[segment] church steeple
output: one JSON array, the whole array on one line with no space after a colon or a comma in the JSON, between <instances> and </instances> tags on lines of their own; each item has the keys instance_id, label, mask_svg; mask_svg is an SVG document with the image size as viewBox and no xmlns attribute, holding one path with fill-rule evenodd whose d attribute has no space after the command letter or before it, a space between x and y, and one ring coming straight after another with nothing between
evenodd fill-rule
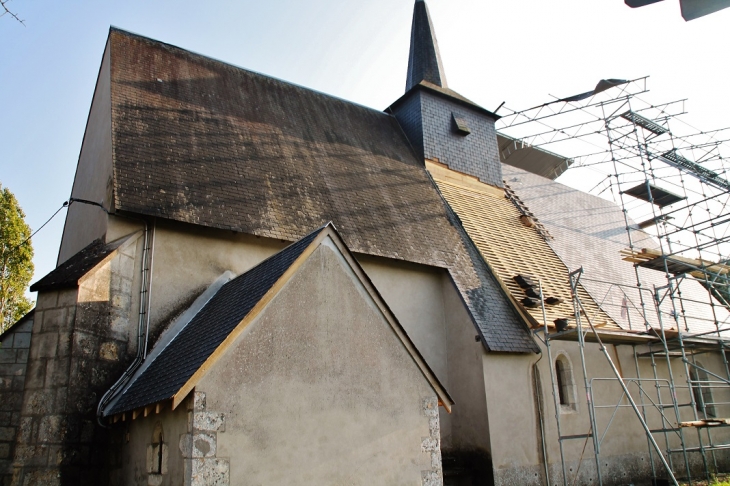
<instances>
[{"instance_id":1,"label":"church steeple","mask_svg":"<svg viewBox=\"0 0 730 486\"><path fill-rule=\"evenodd\" d=\"M499 187L503 185L500 155L494 123L499 117L448 88L433 27L425 0L416 0L412 26L411 47L408 70L406 93L388 108L387 112L394 115L416 154L427 160L437 161L456 171L476 177L484 183Z\"/></svg>"},{"instance_id":2,"label":"church steeple","mask_svg":"<svg viewBox=\"0 0 730 486\"><path fill-rule=\"evenodd\" d=\"M416 0L414 10L406 90L407 91L422 81L426 81L446 89L447 85L439 50L433 26L427 6L424 0Z\"/></svg>"}]
</instances>

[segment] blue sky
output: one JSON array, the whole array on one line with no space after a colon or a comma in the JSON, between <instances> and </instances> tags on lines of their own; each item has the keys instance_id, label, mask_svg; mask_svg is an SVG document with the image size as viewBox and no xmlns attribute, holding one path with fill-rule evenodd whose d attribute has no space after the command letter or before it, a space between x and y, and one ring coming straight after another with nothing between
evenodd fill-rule
<instances>
[{"instance_id":1,"label":"blue sky","mask_svg":"<svg viewBox=\"0 0 730 486\"><path fill-rule=\"evenodd\" d=\"M35 230L69 197L85 125L108 29L112 25L244 67L379 109L385 108L404 91L413 0L315 0L307 1L275 0L139 1L13 0L8 4L27 23L23 27L8 16L0 17L0 183L15 193ZM632 78L651 75L649 99L659 102L689 97L687 121L706 130L730 125L730 97L727 92L727 27L730 23L730 9L687 23L682 20L677 0L671 0L632 11L619 0L512 0L505 2L478 0L429 0L428 4L434 21L450 87L487 108L494 109L504 100L512 108L528 107L549 100L549 95L566 96L591 89L600 78ZM34 238L36 280L54 268L65 211Z\"/></svg>"}]
</instances>

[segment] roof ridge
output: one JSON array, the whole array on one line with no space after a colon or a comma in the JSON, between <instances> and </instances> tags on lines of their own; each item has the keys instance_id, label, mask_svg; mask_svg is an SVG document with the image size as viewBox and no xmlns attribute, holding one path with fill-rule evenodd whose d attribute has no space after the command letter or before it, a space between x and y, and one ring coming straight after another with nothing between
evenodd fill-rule
<instances>
[{"instance_id":1,"label":"roof ridge","mask_svg":"<svg viewBox=\"0 0 730 486\"><path fill-rule=\"evenodd\" d=\"M503 181L505 192L505 197L512 202L522 215L529 217L533 226L540 236L546 241L554 238L547 229L529 209L512 188L508 185L506 181Z\"/></svg>"},{"instance_id":2,"label":"roof ridge","mask_svg":"<svg viewBox=\"0 0 730 486\"><path fill-rule=\"evenodd\" d=\"M187 54L201 58L209 62L213 62L232 69L245 72L249 74L278 82L296 89L305 91L319 95L323 97L339 101L347 104L390 117L394 117L393 115L382 110L359 103L290 81L274 76L240 66L232 63L185 48L113 26L110 26L110 32L116 32L127 36L132 37L144 42L166 48L182 51Z\"/></svg>"}]
</instances>

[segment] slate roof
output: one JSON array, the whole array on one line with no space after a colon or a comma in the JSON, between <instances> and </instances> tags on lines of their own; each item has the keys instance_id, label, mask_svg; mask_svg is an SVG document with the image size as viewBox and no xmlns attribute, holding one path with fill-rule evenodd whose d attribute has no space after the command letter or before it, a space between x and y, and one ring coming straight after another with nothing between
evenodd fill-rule
<instances>
[{"instance_id":1,"label":"slate roof","mask_svg":"<svg viewBox=\"0 0 730 486\"><path fill-rule=\"evenodd\" d=\"M628 287L622 290L611 283L636 287L636 280L633 265L621 259L620 251L629 247L623 212L619 206L607 200L582 192L546 178L503 164L504 179L528 206L555 239L548 242L570 270L584 268L583 286L612 318L624 329L644 330L639 293ZM697 282L687 281L682 284L686 316L692 332L715 330L714 324L703 319L712 319L712 314L708 305L694 303L689 300L708 303L708 292ZM639 269L647 310L649 325L659 326L653 304L651 292L655 285L661 287L667 284L664 273L653 270ZM633 245L637 248L658 248L657 242L648 234L639 230L631 220ZM663 306L665 326L674 326L674 321L669 315L671 301L666 298ZM730 315L722 306L716 306L715 310L720 322L728 322ZM624 296L628 300L624 306Z\"/></svg>"},{"instance_id":2,"label":"slate roof","mask_svg":"<svg viewBox=\"0 0 730 486\"><path fill-rule=\"evenodd\" d=\"M494 280L445 205L393 116L213 60L160 42L112 29L110 35L114 209L296 242L312 228L333 220L352 252L405 260L449 269L489 350L510 352L535 352L537 347Z\"/></svg>"},{"instance_id":3,"label":"slate roof","mask_svg":"<svg viewBox=\"0 0 730 486\"><path fill-rule=\"evenodd\" d=\"M192 376L272 287L323 229L319 228L253 268L244 274L225 284L164 349L123 392L112 406L104 413L108 416L139 408L172 398Z\"/></svg>"},{"instance_id":4,"label":"slate roof","mask_svg":"<svg viewBox=\"0 0 730 486\"><path fill-rule=\"evenodd\" d=\"M128 238L122 238L114 242L108 244L104 243L103 239L98 239L93 242L63 263L44 277L29 287L31 292L63 289L77 287L80 279L103 260L110 255L125 242Z\"/></svg>"}]
</instances>

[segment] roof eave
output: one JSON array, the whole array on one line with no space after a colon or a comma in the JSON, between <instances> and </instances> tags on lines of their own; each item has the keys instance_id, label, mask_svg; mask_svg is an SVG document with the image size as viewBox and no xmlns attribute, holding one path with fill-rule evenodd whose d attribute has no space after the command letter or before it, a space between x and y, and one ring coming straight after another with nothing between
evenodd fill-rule
<instances>
[{"instance_id":1,"label":"roof eave","mask_svg":"<svg viewBox=\"0 0 730 486\"><path fill-rule=\"evenodd\" d=\"M462 97L452 95L447 92L453 90L443 88L439 89L435 86L433 87L421 82L413 87L389 106L384 112L389 113L411 97L416 91L423 91L434 94L442 98L461 105L467 108L474 110L491 118L496 121L502 118L500 116ZM455 91L454 93L458 95Z\"/></svg>"}]
</instances>

